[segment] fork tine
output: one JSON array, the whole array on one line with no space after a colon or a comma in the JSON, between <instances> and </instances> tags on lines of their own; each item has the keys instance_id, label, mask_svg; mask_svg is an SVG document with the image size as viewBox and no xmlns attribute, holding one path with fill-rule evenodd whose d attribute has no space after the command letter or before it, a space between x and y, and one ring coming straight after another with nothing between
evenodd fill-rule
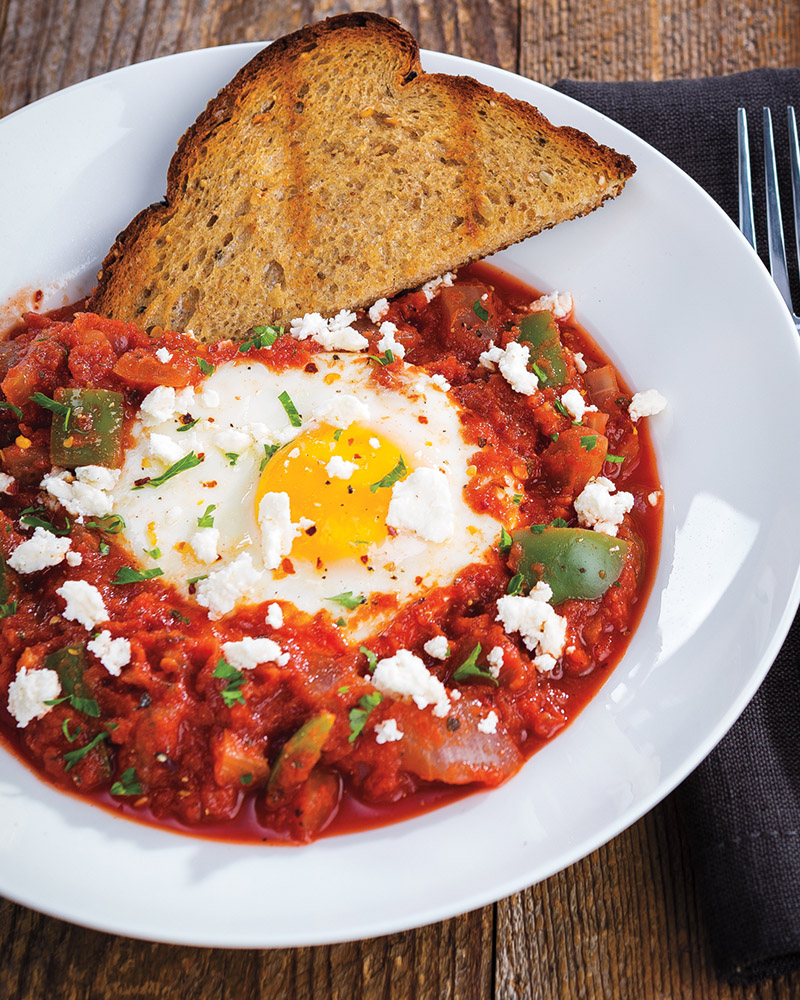
<instances>
[{"instance_id":1,"label":"fork tine","mask_svg":"<svg viewBox=\"0 0 800 1000\"><path fill-rule=\"evenodd\" d=\"M770 269L773 279L791 313L792 308L783 232L771 114L769 108L764 108L764 147L768 237Z\"/></svg>"},{"instance_id":2,"label":"fork tine","mask_svg":"<svg viewBox=\"0 0 800 1000\"><path fill-rule=\"evenodd\" d=\"M739 228L754 250L757 249L754 224L751 174L747 117L745 108L739 107L737 119L738 131L738 175L739 197Z\"/></svg>"},{"instance_id":3,"label":"fork tine","mask_svg":"<svg viewBox=\"0 0 800 1000\"><path fill-rule=\"evenodd\" d=\"M797 255L798 272L800 273L800 143L798 139L798 131L794 106L789 106L787 112L789 135L790 161L794 216L795 243Z\"/></svg>"}]
</instances>

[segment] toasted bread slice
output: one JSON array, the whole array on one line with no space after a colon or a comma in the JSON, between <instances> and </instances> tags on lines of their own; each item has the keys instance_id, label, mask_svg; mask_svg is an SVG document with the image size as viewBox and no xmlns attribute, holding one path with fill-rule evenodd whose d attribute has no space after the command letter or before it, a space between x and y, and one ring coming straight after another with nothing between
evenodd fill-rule
<instances>
[{"instance_id":1,"label":"toasted bread slice","mask_svg":"<svg viewBox=\"0 0 800 1000\"><path fill-rule=\"evenodd\" d=\"M166 200L141 212L120 235L104 261L89 309L140 325L190 329L204 342L241 336L256 324L283 322L314 310L327 316L343 308L364 307L591 210L619 193L636 168L631 160L572 128L552 126L537 110L468 78L423 72L415 39L394 22L370 13L339 15L285 37L262 50L211 102L181 140L168 170Z\"/></svg>"}]
</instances>

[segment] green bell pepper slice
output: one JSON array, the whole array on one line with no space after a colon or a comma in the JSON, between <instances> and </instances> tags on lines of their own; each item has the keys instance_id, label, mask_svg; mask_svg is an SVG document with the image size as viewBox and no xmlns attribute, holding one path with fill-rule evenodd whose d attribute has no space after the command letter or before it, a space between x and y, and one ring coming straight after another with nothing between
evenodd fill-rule
<instances>
[{"instance_id":1,"label":"green bell pepper slice","mask_svg":"<svg viewBox=\"0 0 800 1000\"><path fill-rule=\"evenodd\" d=\"M323 711L312 718L290 737L280 752L271 771L267 787L266 797L268 805L273 808L280 806L290 795L298 785L305 781L320 758L325 743L335 720L335 716L331 712Z\"/></svg>"},{"instance_id":2,"label":"green bell pepper slice","mask_svg":"<svg viewBox=\"0 0 800 1000\"><path fill-rule=\"evenodd\" d=\"M519 323L520 334L517 340L521 343L529 343L532 362L545 374L544 387L562 386L567 380L567 368L560 340L558 328L550 311L540 311L524 317Z\"/></svg>"},{"instance_id":3,"label":"green bell pepper slice","mask_svg":"<svg viewBox=\"0 0 800 1000\"><path fill-rule=\"evenodd\" d=\"M69 408L65 416L54 416L51 429L51 459L54 465L69 468L86 465L117 467L120 463L124 409L122 393L104 389L62 388L55 391L55 398L57 402Z\"/></svg>"},{"instance_id":4,"label":"green bell pepper slice","mask_svg":"<svg viewBox=\"0 0 800 1000\"><path fill-rule=\"evenodd\" d=\"M625 540L587 529L535 525L512 533L511 558L515 572L521 574L530 588L541 580L549 585L553 593L551 604L556 605L567 599L595 599L601 597L619 577L629 550L629 543Z\"/></svg>"}]
</instances>

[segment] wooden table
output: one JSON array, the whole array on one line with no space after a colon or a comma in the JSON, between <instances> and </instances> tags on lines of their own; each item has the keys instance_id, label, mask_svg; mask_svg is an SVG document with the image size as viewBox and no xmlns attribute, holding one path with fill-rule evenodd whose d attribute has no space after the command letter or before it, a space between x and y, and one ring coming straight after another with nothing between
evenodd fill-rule
<instances>
[{"instance_id":1,"label":"wooden table","mask_svg":"<svg viewBox=\"0 0 800 1000\"><path fill-rule=\"evenodd\" d=\"M19 1000L80 1000L146 998L192 1000L293 998L409 998L637 998L752 998L784 1000L800 996L800 973L748 988L730 987L714 976L679 819L670 798L596 853L533 888L478 911L414 931L351 944L288 950L231 952L143 943L75 927L0 899L0 998ZM486 61L548 84L563 76L585 79L651 79L719 74L759 67L800 65L800 17L796 0L728 0L726 4L694 0L446 0L353 3L237 0L0 0L0 116L58 89L126 64L197 47L274 37L332 13L367 7L398 18L427 47Z\"/></svg>"}]
</instances>

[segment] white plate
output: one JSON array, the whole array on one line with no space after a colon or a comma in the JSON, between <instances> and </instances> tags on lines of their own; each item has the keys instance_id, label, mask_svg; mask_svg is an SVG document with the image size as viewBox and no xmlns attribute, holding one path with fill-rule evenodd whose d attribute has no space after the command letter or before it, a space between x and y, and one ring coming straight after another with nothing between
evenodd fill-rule
<instances>
[{"instance_id":1,"label":"white plate","mask_svg":"<svg viewBox=\"0 0 800 1000\"><path fill-rule=\"evenodd\" d=\"M748 702L780 646L797 603L800 521L796 515L796 406L800 373L798 337L766 271L717 206L672 164L624 129L563 95L499 69L427 52L426 69L468 74L539 106L555 123L575 125L633 157L639 170L619 199L587 218L568 223L498 256L497 263L542 289L572 290L578 317L620 367L633 388L659 387L671 405L651 423L667 500L660 569L644 617L625 657L581 716L503 787L391 827L293 849L215 843L139 826L55 791L5 752L0 752L0 893L37 909L96 928L163 941L231 947L306 945L375 936L449 917L524 888L579 859L635 821L663 797L710 751ZM143 205L162 197L166 167L177 138L212 96L260 46L247 44L177 55L116 71L45 99L0 122L0 306L21 289L46 288L49 307L84 294L115 235Z\"/></svg>"}]
</instances>

